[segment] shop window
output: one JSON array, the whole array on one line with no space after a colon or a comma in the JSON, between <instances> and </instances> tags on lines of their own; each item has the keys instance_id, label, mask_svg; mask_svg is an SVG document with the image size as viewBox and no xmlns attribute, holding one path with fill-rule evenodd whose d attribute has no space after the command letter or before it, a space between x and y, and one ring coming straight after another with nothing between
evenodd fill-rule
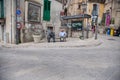
<instances>
[{"instance_id":1,"label":"shop window","mask_svg":"<svg viewBox=\"0 0 120 80\"><path fill-rule=\"evenodd\" d=\"M73 31L77 31L82 30L82 25L83 27L82 21L73 21L71 25L72 25L72 29Z\"/></svg>"}]
</instances>

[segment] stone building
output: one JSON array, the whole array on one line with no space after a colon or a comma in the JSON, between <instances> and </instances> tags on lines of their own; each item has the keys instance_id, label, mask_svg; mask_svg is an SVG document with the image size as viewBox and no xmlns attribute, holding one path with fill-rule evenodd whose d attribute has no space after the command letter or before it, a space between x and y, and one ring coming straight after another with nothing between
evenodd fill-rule
<instances>
[{"instance_id":1,"label":"stone building","mask_svg":"<svg viewBox=\"0 0 120 80\"><path fill-rule=\"evenodd\" d=\"M2 18L0 18L0 29L2 33L0 35L0 39L6 43L11 43L15 44L15 43L17 44L25 42L33 41L33 40L32 36L35 30L36 29L40 29L38 30L42 31L42 27L41 22L42 18L41 17L41 13L42 7L41 0L2 0L4 5L4 7L2 7L0 11L3 12L4 10L4 17ZM1 7L1 3L0 5Z\"/></svg>"},{"instance_id":2,"label":"stone building","mask_svg":"<svg viewBox=\"0 0 120 80\"><path fill-rule=\"evenodd\" d=\"M104 6L105 0L69 0L67 4L67 10L68 8L67 14L68 16L81 15L81 17L84 13L85 14L91 15L91 18L90 19L86 18L82 19L84 18L74 19L72 21L73 22L70 21L68 19L67 23L69 23L73 24L71 23L76 21L77 22L82 25L81 26L81 27L84 26L85 31L88 25L88 23L91 25L93 25L93 21L95 24L95 20L96 16L92 16L94 15L92 14L94 9L96 9L98 17L98 19L97 24L101 23L104 11ZM76 35L75 36L77 35L75 34L80 35L79 32L80 34L79 29L77 33L77 31L75 31L72 33ZM83 9L83 5L82 7L84 1L85 5L87 6ZM97 6L94 6L95 5Z\"/></svg>"},{"instance_id":3,"label":"stone building","mask_svg":"<svg viewBox=\"0 0 120 80\"><path fill-rule=\"evenodd\" d=\"M106 27L109 27L111 26L115 28L118 28L118 26L120 26L120 0L106 0L106 2L105 2L105 9L104 9L105 16L106 18L105 19L106 21L105 22ZM108 14L110 16L110 20L107 20ZM106 25L107 24L107 21L109 21L110 24L109 25ZM112 25L111 25L112 24Z\"/></svg>"},{"instance_id":4,"label":"stone building","mask_svg":"<svg viewBox=\"0 0 120 80\"><path fill-rule=\"evenodd\" d=\"M50 9L50 16L49 14L50 18L49 20L44 20L43 16L42 18L43 18L42 22L43 26L43 28L45 31L45 32L50 28L54 30L52 31L54 31L56 36L58 36L61 25L60 16L60 12L62 9L63 5L61 1L62 0L48 0L51 2ZM44 2L43 3L44 5ZM43 11L43 13L44 13L44 12Z\"/></svg>"},{"instance_id":5,"label":"stone building","mask_svg":"<svg viewBox=\"0 0 120 80\"><path fill-rule=\"evenodd\" d=\"M3 41L4 40L4 36L5 30L4 32L5 28L5 13L4 9L5 5L4 6L5 1L4 0L0 0L0 41Z\"/></svg>"},{"instance_id":6,"label":"stone building","mask_svg":"<svg viewBox=\"0 0 120 80\"><path fill-rule=\"evenodd\" d=\"M94 4L97 4L98 18L98 23L100 23L101 22L104 11L104 4L105 0L71 0L71 2L69 2L68 7L68 14L70 15L74 15L83 14L82 3L82 1L86 2L87 6L86 5L86 9L84 13L86 13L92 16L92 11L93 11ZM92 17L92 18L93 18L94 17Z\"/></svg>"},{"instance_id":7,"label":"stone building","mask_svg":"<svg viewBox=\"0 0 120 80\"><path fill-rule=\"evenodd\" d=\"M60 0L0 0L0 41L2 41L6 43L17 44L26 42L30 42L33 41L33 36L31 35L38 33L43 35L43 37L45 37L45 33L48 28L52 28L55 32L57 37L59 30L61 26L60 16L60 12L63 8L63 4L64 2ZM49 3L46 5L45 1L46 1ZM47 10L45 10L45 5L46 7L47 5Z\"/></svg>"}]
</instances>

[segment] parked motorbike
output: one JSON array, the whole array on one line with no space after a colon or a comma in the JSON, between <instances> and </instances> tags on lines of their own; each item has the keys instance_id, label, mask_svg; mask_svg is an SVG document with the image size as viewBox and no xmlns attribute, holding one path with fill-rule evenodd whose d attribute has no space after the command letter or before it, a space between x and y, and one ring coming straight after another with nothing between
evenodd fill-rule
<instances>
[{"instance_id":1,"label":"parked motorbike","mask_svg":"<svg viewBox=\"0 0 120 80\"><path fill-rule=\"evenodd\" d=\"M66 42L66 37L60 37L60 42Z\"/></svg>"},{"instance_id":2,"label":"parked motorbike","mask_svg":"<svg viewBox=\"0 0 120 80\"><path fill-rule=\"evenodd\" d=\"M61 37L60 40L62 42L64 42L64 37Z\"/></svg>"}]
</instances>

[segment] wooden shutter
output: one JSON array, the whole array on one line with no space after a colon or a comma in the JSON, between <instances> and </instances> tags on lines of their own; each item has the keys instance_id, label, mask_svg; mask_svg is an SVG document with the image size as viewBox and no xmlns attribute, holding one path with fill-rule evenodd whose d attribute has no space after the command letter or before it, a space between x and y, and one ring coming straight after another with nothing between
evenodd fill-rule
<instances>
[{"instance_id":1,"label":"wooden shutter","mask_svg":"<svg viewBox=\"0 0 120 80\"><path fill-rule=\"evenodd\" d=\"M51 7L50 9L51 5L51 1L45 0L44 1L44 7L43 16L43 20L50 21L50 11Z\"/></svg>"}]
</instances>

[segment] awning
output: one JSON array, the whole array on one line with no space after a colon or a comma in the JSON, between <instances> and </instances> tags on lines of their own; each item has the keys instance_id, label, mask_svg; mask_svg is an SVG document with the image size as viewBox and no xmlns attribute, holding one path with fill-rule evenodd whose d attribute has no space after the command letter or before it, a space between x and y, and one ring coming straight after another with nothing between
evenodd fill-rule
<instances>
[{"instance_id":1,"label":"awning","mask_svg":"<svg viewBox=\"0 0 120 80\"><path fill-rule=\"evenodd\" d=\"M91 15L85 14L81 14L79 15L67 16L63 16L61 17L63 20L74 19L87 18L91 18Z\"/></svg>"}]
</instances>

